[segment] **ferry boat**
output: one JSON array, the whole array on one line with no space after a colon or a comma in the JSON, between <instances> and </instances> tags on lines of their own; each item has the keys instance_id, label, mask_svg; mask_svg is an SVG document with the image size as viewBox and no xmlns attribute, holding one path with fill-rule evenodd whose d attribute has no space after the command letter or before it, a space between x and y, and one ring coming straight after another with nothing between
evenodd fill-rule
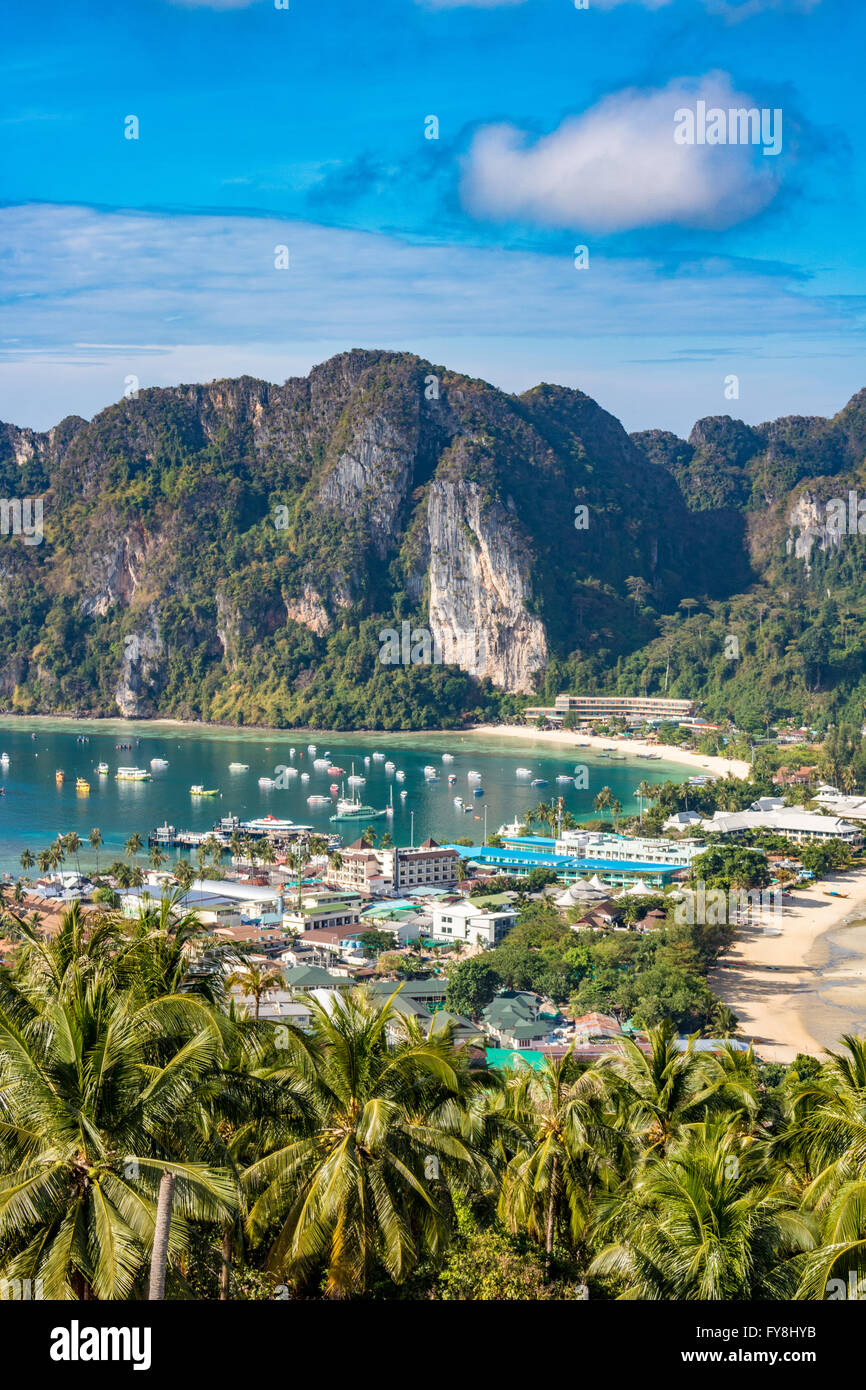
<instances>
[{"instance_id":1,"label":"ferry boat","mask_svg":"<svg viewBox=\"0 0 866 1390\"><path fill-rule=\"evenodd\" d=\"M201 784L195 784L190 787L190 794L195 797L209 797L219 795L219 789L205 789Z\"/></svg>"},{"instance_id":2,"label":"ferry boat","mask_svg":"<svg viewBox=\"0 0 866 1390\"><path fill-rule=\"evenodd\" d=\"M273 788L275 784L274 779L267 777L260 777L258 780L258 786L266 788Z\"/></svg>"},{"instance_id":3,"label":"ferry boat","mask_svg":"<svg viewBox=\"0 0 866 1390\"><path fill-rule=\"evenodd\" d=\"M158 757L151 759L150 764L151 768L164 768L169 766L169 761Z\"/></svg>"},{"instance_id":4,"label":"ferry boat","mask_svg":"<svg viewBox=\"0 0 866 1390\"><path fill-rule=\"evenodd\" d=\"M109 766L107 762L101 762L97 764L95 771L99 776L107 776L109 773Z\"/></svg>"},{"instance_id":5,"label":"ferry boat","mask_svg":"<svg viewBox=\"0 0 866 1390\"><path fill-rule=\"evenodd\" d=\"M90 790L90 783L84 779L80 777L76 779L76 791L80 793L89 794Z\"/></svg>"},{"instance_id":6,"label":"ferry boat","mask_svg":"<svg viewBox=\"0 0 866 1390\"><path fill-rule=\"evenodd\" d=\"M55 773L55 778L57 783L60 784L65 780L65 774L63 770L57 770Z\"/></svg>"},{"instance_id":7,"label":"ferry boat","mask_svg":"<svg viewBox=\"0 0 866 1390\"><path fill-rule=\"evenodd\" d=\"M129 766L118 767L115 776L116 780L131 781L142 781L151 780L151 772L147 769Z\"/></svg>"},{"instance_id":8,"label":"ferry boat","mask_svg":"<svg viewBox=\"0 0 866 1390\"><path fill-rule=\"evenodd\" d=\"M238 762L231 762L229 765L229 771L242 771L249 770L249 765Z\"/></svg>"},{"instance_id":9,"label":"ferry boat","mask_svg":"<svg viewBox=\"0 0 866 1390\"><path fill-rule=\"evenodd\" d=\"M366 820L385 817L387 813L385 809L377 810L357 800L352 800L345 798L340 798L337 803L337 812L329 818L331 822L345 820Z\"/></svg>"}]
</instances>

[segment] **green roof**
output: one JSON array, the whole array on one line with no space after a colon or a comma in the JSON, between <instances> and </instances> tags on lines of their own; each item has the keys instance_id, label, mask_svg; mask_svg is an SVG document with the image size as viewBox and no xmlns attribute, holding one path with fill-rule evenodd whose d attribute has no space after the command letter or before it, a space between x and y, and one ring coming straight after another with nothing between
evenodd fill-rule
<instances>
[{"instance_id":1,"label":"green roof","mask_svg":"<svg viewBox=\"0 0 866 1390\"><path fill-rule=\"evenodd\" d=\"M411 997L422 997L434 994L444 997L447 988L447 984L444 978L429 977L421 980L408 980L403 983L401 993ZM390 981L377 981L370 982L369 988L372 992L391 994L398 986L397 982Z\"/></svg>"},{"instance_id":2,"label":"green roof","mask_svg":"<svg viewBox=\"0 0 866 1390\"><path fill-rule=\"evenodd\" d=\"M354 983L350 977L333 976L324 968L313 966L295 966L284 971L286 983L289 988L308 989L333 985L340 987L349 987Z\"/></svg>"},{"instance_id":3,"label":"green roof","mask_svg":"<svg viewBox=\"0 0 866 1390\"><path fill-rule=\"evenodd\" d=\"M513 1037L520 1040L536 1038L546 1036L550 1030L549 1025L536 1022L526 1022L517 1024L508 1030L509 1036Z\"/></svg>"}]
</instances>

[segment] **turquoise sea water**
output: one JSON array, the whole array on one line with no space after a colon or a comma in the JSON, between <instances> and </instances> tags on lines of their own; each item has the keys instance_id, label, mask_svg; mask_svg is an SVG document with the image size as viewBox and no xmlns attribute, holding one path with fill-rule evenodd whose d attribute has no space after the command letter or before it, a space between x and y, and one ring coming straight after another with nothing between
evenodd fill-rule
<instances>
[{"instance_id":1,"label":"turquoise sea water","mask_svg":"<svg viewBox=\"0 0 866 1390\"><path fill-rule=\"evenodd\" d=\"M165 821L180 829L209 830L218 817L235 814L244 820L269 813L354 839L366 823L330 824L335 806L309 807L306 798L312 793L328 795L333 776L312 767L313 757L330 753L335 763L368 779L358 791L362 801L380 810L386 805L393 785L394 817L375 821L378 834L388 830L397 844L410 844L412 812L416 844L429 835L443 842L470 835L476 843L482 842L485 805L489 833L543 800L562 794L564 806L580 819L595 815L593 800L602 786L609 785L626 810L638 810L634 791L640 781L684 780L689 771L681 765L646 760L612 761L587 748L557 748L537 740L437 734L359 734L255 730L229 730L146 721L67 721L0 717L0 752L9 753L9 765L0 769L0 871L20 872L19 857L26 846L35 854L62 833L75 831L84 841L95 825L104 835L101 863L123 856L123 843L136 831L143 837ZM151 783L118 783L113 775L120 764L148 767L155 756L169 760L167 769L153 769ZM257 786L259 776L274 777L277 765L293 765L310 774L309 783L294 777L285 791ZM555 783L557 773L572 773L577 763L588 767L588 789ZM374 750L382 751L407 773L403 784L371 758ZM534 788L514 774L518 766L530 767L534 777L547 777L548 786ZM192 783L220 789L220 797L194 800L188 792ZM484 796L475 798L467 770L481 771ZM441 781L426 783L423 766L437 765ZM91 782L90 795L77 794L74 781L80 776ZM98 777L93 769L100 760L109 763L110 776ZM93 854L86 845L81 854L81 867L94 865ZM249 763L249 771L235 773L227 770L231 761ZM457 794L472 807L467 814L452 805ZM454 754L453 764L441 764L445 751ZM54 780L57 768L66 774L62 786ZM446 781L449 771L458 777L453 787ZM132 743L130 751L116 748L117 743ZM308 752L308 743L316 743L318 754Z\"/></svg>"}]
</instances>

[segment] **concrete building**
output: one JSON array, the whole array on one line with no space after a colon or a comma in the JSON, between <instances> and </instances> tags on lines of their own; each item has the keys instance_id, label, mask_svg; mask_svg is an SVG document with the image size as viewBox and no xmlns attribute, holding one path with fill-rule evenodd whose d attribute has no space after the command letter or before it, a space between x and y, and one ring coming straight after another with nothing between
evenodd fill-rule
<instances>
[{"instance_id":1,"label":"concrete building","mask_svg":"<svg viewBox=\"0 0 866 1390\"><path fill-rule=\"evenodd\" d=\"M781 810L759 811L750 810L734 813L716 812L712 818L704 818L702 823L705 830L725 836L733 836L754 830L764 830L784 836L796 843L803 843L837 838L857 849L863 842L862 830L837 816L819 814L792 807Z\"/></svg>"},{"instance_id":2,"label":"concrete building","mask_svg":"<svg viewBox=\"0 0 866 1390\"><path fill-rule=\"evenodd\" d=\"M429 837L419 846L410 848L393 846L378 850L367 846L359 839L341 851L341 867L330 870L329 875L339 885L369 895L380 893L406 892L421 886L448 887L459 881L460 852L451 847L443 847Z\"/></svg>"},{"instance_id":3,"label":"concrete building","mask_svg":"<svg viewBox=\"0 0 866 1390\"><path fill-rule=\"evenodd\" d=\"M516 914L514 910L485 911L465 901L456 901L452 903L439 903L433 906L431 934L435 942L465 942L490 947L495 946L516 923Z\"/></svg>"},{"instance_id":4,"label":"concrete building","mask_svg":"<svg viewBox=\"0 0 866 1390\"><path fill-rule=\"evenodd\" d=\"M565 713L576 713L580 719L589 722L615 718L620 718L639 723L650 721L669 721L674 722L691 717L695 712L694 702L687 699L672 699L661 697L604 695L577 695L561 694L556 696L554 707L530 707L523 710L527 718L546 717L551 723L561 723Z\"/></svg>"},{"instance_id":5,"label":"concrete building","mask_svg":"<svg viewBox=\"0 0 866 1390\"><path fill-rule=\"evenodd\" d=\"M615 863L627 861L687 868L693 858L705 850L705 843L699 838L677 841L660 837L630 837L604 832L589 832L579 828L564 831L555 843L555 853L579 858L605 859Z\"/></svg>"}]
</instances>

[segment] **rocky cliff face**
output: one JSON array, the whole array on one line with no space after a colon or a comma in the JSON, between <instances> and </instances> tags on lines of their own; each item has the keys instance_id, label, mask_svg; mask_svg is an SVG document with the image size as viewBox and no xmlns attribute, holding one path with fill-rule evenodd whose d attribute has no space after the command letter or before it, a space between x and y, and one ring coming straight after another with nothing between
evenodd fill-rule
<instances>
[{"instance_id":1,"label":"rocky cliff face","mask_svg":"<svg viewBox=\"0 0 866 1390\"><path fill-rule=\"evenodd\" d=\"M349 717L359 726L385 716L398 728L407 697L397 677L378 666L376 632L407 619L429 628L449 674L402 672L418 696L419 718L476 707L485 689L529 695L566 661L592 659L605 671L655 636L653 613L671 613L696 594L721 602L789 558L807 565L835 543L819 523L817 476L848 470L854 480L866 448L866 391L832 421L791 418L752 428L725 416L699 421L687 441L658 430L632 436L585 394L545 384L517 398L404 353L347 352L280 386L249 378L142 391L86 422L72 416L45 434L0 424L0 495L44 497L45 542L26 549L14 538L0 539L0 707L282 722Z\"/></svg>"}]
</instances>

